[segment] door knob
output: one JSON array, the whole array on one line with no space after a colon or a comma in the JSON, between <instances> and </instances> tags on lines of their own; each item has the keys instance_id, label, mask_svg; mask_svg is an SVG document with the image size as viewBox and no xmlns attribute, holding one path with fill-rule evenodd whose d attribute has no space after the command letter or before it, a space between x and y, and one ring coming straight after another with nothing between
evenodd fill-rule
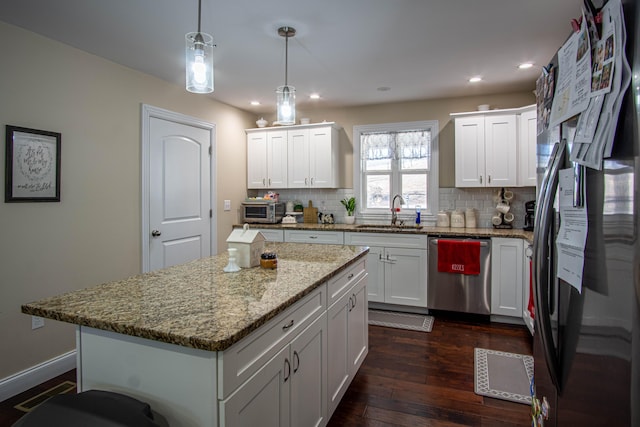
<instances>
[{"instance_id":1,"label":"door knob","mask_svg":"<svg viewBox=\"0 0 640 427\"><path fill-rule=\"evenodd\" d=\"M153 237L157 237L161 235L161 232L158 230L152 230L151 234Z\"/></svg>"}]
</instances>

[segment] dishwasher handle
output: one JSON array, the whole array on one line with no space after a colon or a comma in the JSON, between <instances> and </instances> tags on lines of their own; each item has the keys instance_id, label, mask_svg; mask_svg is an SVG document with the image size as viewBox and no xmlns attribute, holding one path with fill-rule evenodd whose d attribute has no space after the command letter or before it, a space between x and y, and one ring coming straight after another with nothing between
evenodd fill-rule
<instances>
[{"instance_id":1,"label":"dishwasher handle","mask_svg":"<svg viewBox=\"0 0 640 427\"><path fill-rule=\"evenodd\" d=\"M488 242L484 241L480 241L480 246L482 247L486 247L490 244ZM438 243L438 239L433 239L430 241L432 245L433 244L437 245ZM462 241L477 241L474 239L466 239L464 240L459 240Z\"/></svg>"}]
</instances>

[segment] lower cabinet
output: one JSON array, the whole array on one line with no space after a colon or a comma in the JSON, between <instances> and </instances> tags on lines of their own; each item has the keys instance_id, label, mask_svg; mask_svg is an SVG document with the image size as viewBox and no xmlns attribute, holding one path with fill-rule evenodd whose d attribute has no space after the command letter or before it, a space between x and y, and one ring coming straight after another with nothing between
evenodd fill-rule
<instances>
[{"instance_id":1,"label":"lower cabinet","mask_svg":"<svg viewBox=\"0 0 640 427\"><path fill-rule=\"evenodd\" d=\"M327 314L324 313L281 350L236 391L220 404L220 417L222 426L319 426L327 423L327 395L326 391L327 365L326 353L327 339Z\"/></svg>"},{"instance_id":2,"label":"lower cabinet","mask_svg":"<svg viewBox=\"0 0 640 427\"><path fill-rule=\"evenodd\" d=\"M255 228L259 231L260 231L268 242L284 242L284 230L280 229L260 228Z\"/></svg>"},{"instance_id":3,"label":"lower cabinet","mask_svg":"<svg viewBox=\"0 0 640 427\"><path fill-rule=\"evenodd\" d=\"M361 365L368 352L368 322L367 277L363 276L359 281L328 309L328 334L329 338L328 349L328 411L329 417L332 415Z\"/></svg>"},{"instance_id":4,"label":"lower cabinet","mask_svg":"<svg viewBox=\"0 0 640 427\"><path fill-rule=\"evenodd\" d=\"M491 267L491 314L508 316L522 318L523 300L523 240L516 238L492 238Z\"/></svg>"},{"instance_id":5,"label":"lower cabinet","mask_svg":"<svg viewBox=\"0 0 640 427\"><path fill-rule=\"evenodd\" d=\"M332 244L343 245L344 243L343 231L327 231L305 230L288 230L284 230L284 242L299 243L326 244Z\"/></svg>"},{"instance_id":6,"label":"lower cabinet","mask_svg":"<svg viewBox=\"0 0 640 427\"><path fill-rule=\"evenodd\" d=\"M367 271L369 275L367 287L369 301L420 307L427 307L427 235L408 234L396 235L389 233L347 233L345 235L345 245L362 245L369 246L370 250L367 259Z\"/></svg>"}]
</instances>

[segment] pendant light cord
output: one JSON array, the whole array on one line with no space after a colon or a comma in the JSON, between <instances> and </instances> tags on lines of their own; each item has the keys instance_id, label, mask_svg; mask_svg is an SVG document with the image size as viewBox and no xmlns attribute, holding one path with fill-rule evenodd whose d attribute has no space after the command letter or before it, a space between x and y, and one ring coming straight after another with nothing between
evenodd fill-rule
<instances>
[{"instance_id":1,"label":"pendant light cord","mask_svg":"<svg viewBox=\"0 0 640 427\"><path fill-rule=\"evenodd\" d=\"M287 26L286 30L285 41L285 86L288 86L288 43L289 33L289 29Z\"/></svg>"},{"instance_id":2,"label":"pendant light cord","mask_svg":"<svg viewBox=\"0 0 640 427\"><path fill-rule=\"evenodd\" d=\"M198 5L198 33L202 32L201 31L201 0L199 0Z\"/></svg>"}]
</instances>

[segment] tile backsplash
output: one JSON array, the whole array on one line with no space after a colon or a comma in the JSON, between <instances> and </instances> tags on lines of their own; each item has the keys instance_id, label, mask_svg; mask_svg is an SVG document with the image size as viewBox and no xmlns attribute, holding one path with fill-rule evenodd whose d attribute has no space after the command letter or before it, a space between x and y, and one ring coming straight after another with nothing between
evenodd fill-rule
<instances>
[{"instance_id":1,"label":"tile backsplash","mask_svg":"<svg viewBox=\"0 0 640 427\"><path fill-rule=\"evenodd\" d=\"M496 213L497 195L500 188L440 188L439 193L439 210L448 210L474 208L477 212L477 226L481 228L492 228L491 218ZM283 189L277 191L281 201L300 200L305 207L311 199L318 211L327 214L333 214L337 223L344 223L346 211L340 202L343 198L353 196L355 192L351 189ZM535 199L535 187L508 187L514 194L511 204L511 211L514 215L514 228L523 228L525 216L524 202ZM252 197L264 194L266 191L249 190L247 195ZM435 225L435 221L424 225Z\"/></svg>"}]
</instances>

